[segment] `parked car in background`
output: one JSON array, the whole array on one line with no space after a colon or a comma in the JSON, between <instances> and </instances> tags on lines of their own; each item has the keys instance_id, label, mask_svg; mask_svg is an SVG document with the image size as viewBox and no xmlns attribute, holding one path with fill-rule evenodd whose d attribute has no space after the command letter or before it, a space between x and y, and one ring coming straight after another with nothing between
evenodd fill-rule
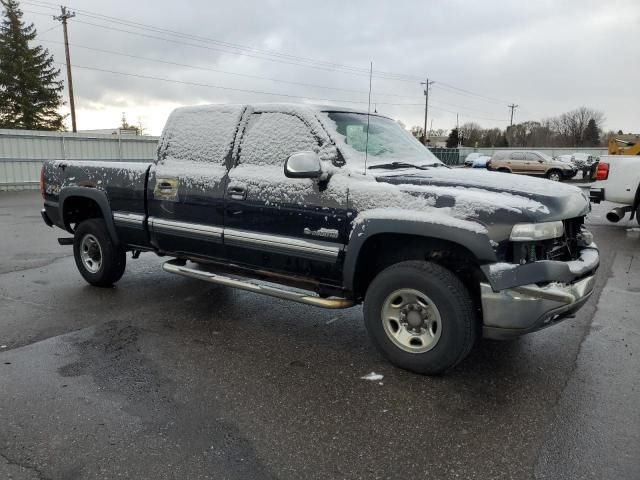
<instances>
[{"instance_id":1,"label":"parked car in background","mask_svg":"<svg viewBox=\"0 0 640 480\"><path fill-rule=\"evenodd\" d=\"M584 168L586 166L591 166L596 161L597 157L591 154L582 152L576 152L571 155L571 159L578 169Z\"/></svg>"},{"instance_id":2,"label":"parked car in background","mask_svg":"<svg viewBox=\"0 0 640 480\"><path fill-rule=\"evenodd\" d=\"M572 161L577 168L582 171L582 177L586 180L591 178L594 172L593 171L600 157L588 153L580 152L576 152L572 154Z\"/></svg>"},{"instance_id":3,"label":"parked car in background","mask_svg":"<svg viewBox=\"0 0 640 480\"><path fill-rule=\"evenodd\" d=\"M544 153L539 151L521 150L513 150L511 151L500 151L495 153L487 164L487 169L500 172L542 176L554 181L559 181L573 178L577 172L577 168L571 164L557 160Z\"/></svg>"},{"instance_id":4,"label":"parked car in background","mask_svg":"<svg viewBox=\"0 0 640 480\"><path fill-rule=\"evenodd\" d=\"M575 164L573 160L573 154L564 154L554 157L554 158L559 161L570 164L575 166Z\"/></svg>"},{"instance_id":5,"label":"parked car in background","mask_svg":"<svg viewBox=\"0 0 640 480\"><path fill-rule=\"evenodd\" d=\"M465 157L464 164L465 167L472 167L475 160L480 157L485 156L481 153L477 152L473 152L471 153L470 153Z\"/></svg>"},{"instance_id":6,"label":"parked car in background","mask_svg":"<svg viewBox=\"0 0 640 480\"><path fill-rule=\"evenodd\" d=\"M472 152L465 158L464 163L464 167L475 168L486 168L486 165L491 156L487 155L477 152Z\"/></svg>"}]
</instances>

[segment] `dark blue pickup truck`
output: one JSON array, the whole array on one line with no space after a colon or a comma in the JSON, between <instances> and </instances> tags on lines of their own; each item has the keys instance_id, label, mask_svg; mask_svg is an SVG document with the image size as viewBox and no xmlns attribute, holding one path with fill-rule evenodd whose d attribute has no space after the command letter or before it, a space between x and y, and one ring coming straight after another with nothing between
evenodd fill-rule
<instances>
[{"instance_id":1,"label":"dark blue pickup truck","mask_svg":"<svg viewBox=\"0 0 640 480\"><path fill-rule=\"evenodd\" d=\"M170 115L159 144L155 163L73 161L47 161L42 169L43 220L74 235L59 242L72 244L79 273L92 285L104 287L117 282L124 274L127 252L134 258L146 251L172 258L162 265L169 272L325 308L346 308L363 302L364 319L372 340L389 360L400 367L427 374L441 373L463 360L477 337L511 338L549 326L579 309L592 293L600 255L583 223L590 203L578 188L544 180L484 171L448 168L395 122L387 117L331 107L268 104L264 105L219 105L179 108Z\"/></svg>"}]
</instances>

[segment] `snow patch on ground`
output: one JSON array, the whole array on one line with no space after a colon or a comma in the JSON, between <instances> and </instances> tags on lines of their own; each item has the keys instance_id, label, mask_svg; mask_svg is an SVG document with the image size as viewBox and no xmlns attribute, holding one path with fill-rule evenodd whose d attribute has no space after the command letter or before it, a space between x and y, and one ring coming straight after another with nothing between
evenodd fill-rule
<instances>
[{"instance_id":1,"label":"snow patch on ground","mask_svg":"<svg viewBox=\"0 0 640 480\"><path fill-rule=\"evenodd\" d=\"M379 381L383 379L385 377L381 374L378 374L374 372L372 372L362 377L361 378L361 379L371 381Z\"/></svg>"}]
</instances>

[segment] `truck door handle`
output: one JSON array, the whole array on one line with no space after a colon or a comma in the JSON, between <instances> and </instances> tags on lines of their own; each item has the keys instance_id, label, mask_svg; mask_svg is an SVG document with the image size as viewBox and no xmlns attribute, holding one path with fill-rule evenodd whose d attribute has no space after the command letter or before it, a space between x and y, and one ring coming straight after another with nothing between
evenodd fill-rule
<instances>
[{"instance_id":1,"label":"truck door handle","mask_svg":"<svg viewBox=\"0 0 640 480\"><path fill-rule=\"evenodd\" d=\"M247 197L247 191L245 187L238 186L234 186L228 188L227 192L229 195L231 199L238 200L245 200Z\"/></svg>"}]
</instances>

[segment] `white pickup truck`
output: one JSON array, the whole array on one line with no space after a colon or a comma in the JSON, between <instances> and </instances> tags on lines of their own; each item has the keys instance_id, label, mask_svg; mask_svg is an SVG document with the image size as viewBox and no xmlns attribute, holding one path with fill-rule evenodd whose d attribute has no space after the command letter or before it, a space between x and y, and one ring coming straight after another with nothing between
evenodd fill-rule
<instances>
[{"instance_id":1,"label":"white pickup truck","mask_svg":"<svg viewBox=\"0 0 640 480\"><path fill-rule=\"evenodd\" d=\"M595 174L595 181L590 190L590 198L593 203L599 203L604 200L625 205L613 209L605 215L610 222L618 222L630 211L632 220L634 216L640 225L640 156L606 155L600 157Z\"/></svg>"}]
</instances>

